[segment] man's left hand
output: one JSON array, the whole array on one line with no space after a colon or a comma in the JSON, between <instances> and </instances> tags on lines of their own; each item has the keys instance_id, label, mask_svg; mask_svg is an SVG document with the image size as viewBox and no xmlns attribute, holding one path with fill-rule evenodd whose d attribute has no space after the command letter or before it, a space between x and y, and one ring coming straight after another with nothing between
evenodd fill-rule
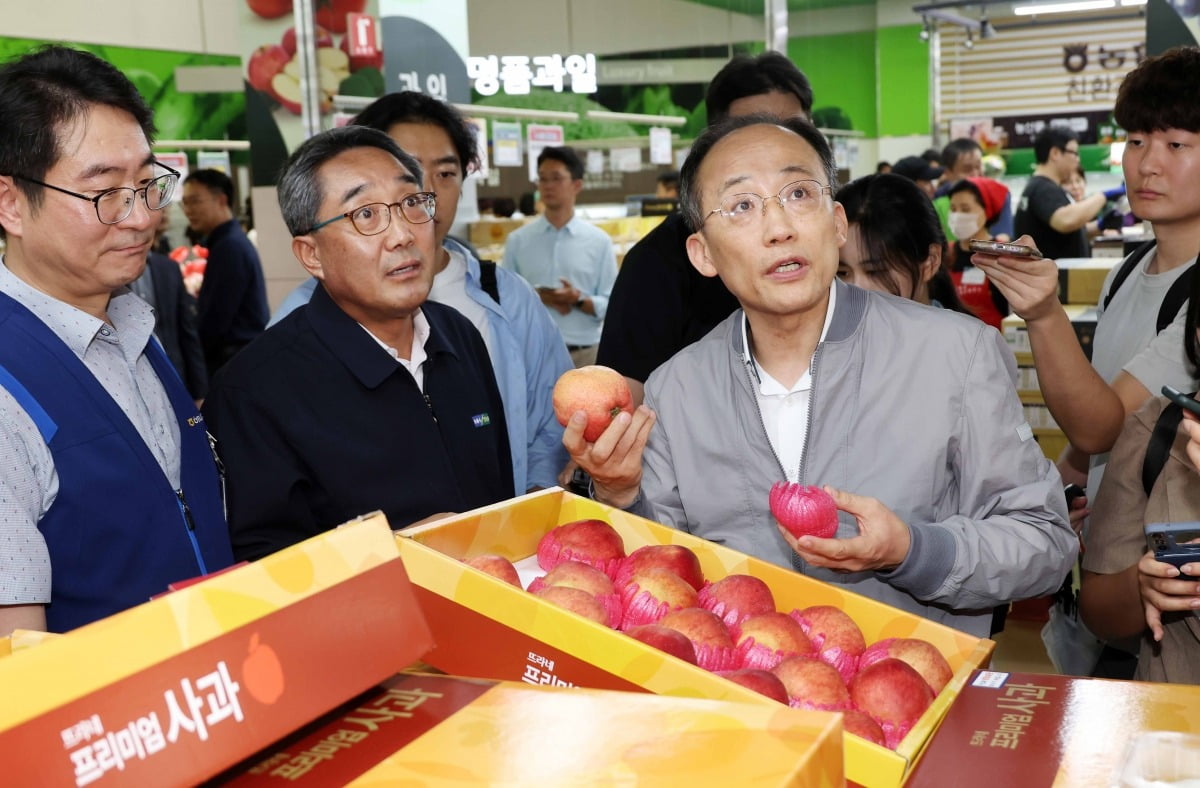
<instances>
[{"instance_id":1,"label":"man's left hand","mask_svg":"<svg viewBox=\"0 0 1200 788\"><path fill-rule=\"evenodd\" d=\"M826 491L833 497L838 509L852 514L856 519L859 529L859 535L845 539L804 536L798 539L777 523L778 528L787 542L811 566L847 571L884 570L893 568L901 563L907 555L911 544L909 528L895 513L876 499L825 487Z\"/></svg>"}]
</instances>

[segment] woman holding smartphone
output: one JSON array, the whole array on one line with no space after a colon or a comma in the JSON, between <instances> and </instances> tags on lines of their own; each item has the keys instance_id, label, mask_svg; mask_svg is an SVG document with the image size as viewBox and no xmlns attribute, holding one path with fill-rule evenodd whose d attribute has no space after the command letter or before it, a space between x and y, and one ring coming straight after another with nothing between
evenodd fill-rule
<instances>
[{"instance_id":1,"label":"woman holding smartphone","mask_svg":"<svg viewBox=\"0 0 1200 788\"><path fill-rule=\"evenodd\" d=\"M1169 453L1147 496L1143 482L1143 467L1159 416L1171 400L1157 396L1128 417L1112 452L1097 496L1085 542L1080 609L1084 622L1097 636L1107 640L1141 638L1136 680L1200 684L1200 582L1181 576L1200 577L1200 553L1195 562L1178 567L1155 560L1155 553L1147 549L1145 525L1156 522L1177 523L1200 520L1200 424L1186 410L1169 446ZM1200 370L1200 278L1193 278L1186 320L1185 352L1191 368Z\"/></svg>"}]
</instances>

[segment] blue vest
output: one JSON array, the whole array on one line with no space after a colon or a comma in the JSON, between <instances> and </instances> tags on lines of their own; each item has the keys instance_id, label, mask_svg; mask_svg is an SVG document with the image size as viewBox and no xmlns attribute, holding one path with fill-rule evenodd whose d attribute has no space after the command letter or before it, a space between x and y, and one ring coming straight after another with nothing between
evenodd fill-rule
<instances>
[{"instance_id":1,"label":"blue vest","mask_svg":"<svg viewBox=\"0 0 1200 788\"><path fill-rule=\"evenodd\" d=\"M180 491L174 490L135 427L82 361L34 313L0 292L0 381L36 423L52 454L59 481L57 498L38 526L48 546L52 577L51 603L45 607L48 631L63 632L136 605L166 590L168 584L229 566L233 561L218 478L202 417L158 343L151 339L145 352L165 388L179 422L182 455Z\"/></svg>"}]
</instances>

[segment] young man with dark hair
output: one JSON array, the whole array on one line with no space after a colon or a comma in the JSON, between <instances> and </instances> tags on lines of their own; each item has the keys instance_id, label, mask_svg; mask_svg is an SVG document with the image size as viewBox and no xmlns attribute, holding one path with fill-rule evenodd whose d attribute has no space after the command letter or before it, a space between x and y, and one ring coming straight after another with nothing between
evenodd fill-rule
<instances>
[{"instance_id":1,"label":"young man with dark hair","mask_svg":"<svg viewBox=\"0 0 1200 788\"><path fill-rule=\"evenodd\" d=\"M1152 223L1156 240L1134 251L1124 263L1113 268L1102 288L1090 363L1076 339L1074 329L1058 298L1058 271L1053 259L1032 260L976 255L973 260L1006 297L1013 311L1025 320L1045 404L1071 443L1058 463L1065 479L1087 486L1088 495L1077 502L1073 517L1079 527L1089 499L1094 501L1108 456L1126 419L1167 384L1181 391L1194 391L1198 386L1187 366L1184 351L1185 298L1187 287L1200 245L1200 110L1194 100L1195 86L1200 78L1200 49L1187 46L1147 59L1121 81L1114 116L1128 136L1122 162L1132 212ZM1073 155L1065 163L1055 158L1073 139L1046 137L1040 152L1047 160L1075 166ZM1089 198L1070 207L1090 204L1089 219L1101 201ZM1028 236L1017 243L1034 243Z\"/></svg>"},{"instance_id":2,"label":"young man with dark hair","mask_svg":"<svg viewBox=\"0 0 1200 788\"><path fill-rule=\"evenodd\" d=\"M233 211L235 204L232 179L217 169L202 169L190 173L184 184L182 206L191 230L201 236L200 244L206 247L209 253L198 300L198 329L204 349L207 369L210 377L238 351L263 332L269 315L262 267L257 251L244 232Z\"/></svg>"},{"instance_id":3,"label":"young man with dark hair","mask_svg":"<svg viewBox=\"0 0 1200 788\"><path fill-rule=\"evenodd\" d=\"M682 171L683 213L692 232L686 241L690 261L703 276L721 276L742 307L716 328L657 369L646 382L644 406L618 417L593 444L583 440L586 413L573 413L563 439L573 459L592 475L596 499L980 636L988 635L994 605L1053 591L1077 554L1056 470L1041 454L1016 395L1014 358L999 333L974 318L846 285L835 276L847 229L845 214L830 192L837 172L825 136L803 119L750 116L720 122L697 138ZM768 506L771 485L781 479L830 489L841 512L837 538L794 537L775 521Z\"/></svg>"},{"instance_id":4,"label":"young man with dark hair","mask_svg":"<svg viewBox=\"0 0 1200 788\"><path fill-rule=\"evenodd\" d=\"M598 343L617 269L612 241L605 232L575 215L576 200L583 187L584 164L570 147L546 147L537 158L538 184L545 209L543 215L509 235L506 242L503 265L524 277L536 290L547 311L558 327L573 362L578 367L595 363Z\"/></svg>"},{"instance_id":5,"label":"young man with dark hair","mask_svg":"<svg viewBox=\"0 0 1200 788\"><path fill-rule=\"evenodd\" d=\"M652 371L682 348L704 336L738 307L736 300L719 278L702 277L688 261L684 241L690 233L678 212L668 217L627 252L614 286L596 362L613 368L625 375L637 403L641 401L643 383ZM711 124L725 117L765 112L781 117L810 117L813 100L812 88L804 74L788 59L775 51L752 57L739 54L714 75L706 96L707 116Z\"/></svg>"},{"instance_id":6,"label":"young man with dark hair","mask_svg":"<svg viewBox=\"0 0 1200 788\"><path fill-rule=\"evenodd\" d=\"M1051 259L1088 257L1090 248L1086 230L1087 221L1094 219L1109 199L1114 199L1124 192L1123 187L1096 194L1075 203L1062 187L1079 164L1079 143L1077 135L1065 127L1051 126L1039 133L1034 142L1036 167L1021 196L1014 219L1014 233L1031 236L1044 256Z\"/></svg>"},{"instance_id":7,"label":"young man with dark hair","mask_svg":"<svg viewBox=\"0 0 1200 788\"><path fill-rule=\"evenodd\" d=\"M453 308L426 300L434 277L436 196L422 190L422 167L383 132L362 126L346 126L312 136L287 159L278 183L279 202L296 258L320 283L308 304L294 311L233 358L214 379L204 409L227 470L230 530L236 555L252 560L334 527L351 518L379 508L396 528L444 511L464 511L513 496L513 481L503 405L482 337L469 321Z\"/></svg>"},{"instance_id":8,"label":"young man with dark hair","mask_svg":"<svg viewBox=\"0 0 1200 788\"><path fill-rule=\"evenodd\" d=\"M131 82L107 62L79 50L54 46L18 58L0 67L0 223L8 247L0 266L0 486L0 636L18 627L63 632L142 603L174 582L228 566L232 560L216 470L202 418L160 346L152 340L154 314L127 286L141 274L162 211L175 193L179 174L155 161L150 144L154 129L150 111Z\"/></svg>"}]
</instances>

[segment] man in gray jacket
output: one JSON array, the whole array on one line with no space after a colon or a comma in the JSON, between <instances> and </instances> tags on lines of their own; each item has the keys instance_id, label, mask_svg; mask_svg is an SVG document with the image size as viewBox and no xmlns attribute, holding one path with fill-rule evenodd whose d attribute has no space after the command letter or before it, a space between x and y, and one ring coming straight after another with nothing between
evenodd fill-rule
<instances>
[{"instance_id":1,"label":"man in gray jacket","mask_svg":"<svg viewBox=\"0 0 1200 788\"><path fill-rule=\"evenodd\" d=\"M1060 477L1034 440L1015 391L1015 361L999 334L978 320L833 281L848 227L842 207L830 197L836 169L825 137L804 120L750 116L717 123L698 138L682 171L682 207L693 232L687 243L690 260L703 275L720 277L743 307L705 337L676 355L647 379L645 404L632 415L621 414L594 444L583 441L583 413L574 414L563 439L573 458L593 475L595 498L968 632L988 636L993 606L1053 592L1076 557L1077 541L1068 523ZM767 505L770 486L782 479L830 488L840 511L836 538L792 537L775 522Z\"/></svg>"}]
</instances>

